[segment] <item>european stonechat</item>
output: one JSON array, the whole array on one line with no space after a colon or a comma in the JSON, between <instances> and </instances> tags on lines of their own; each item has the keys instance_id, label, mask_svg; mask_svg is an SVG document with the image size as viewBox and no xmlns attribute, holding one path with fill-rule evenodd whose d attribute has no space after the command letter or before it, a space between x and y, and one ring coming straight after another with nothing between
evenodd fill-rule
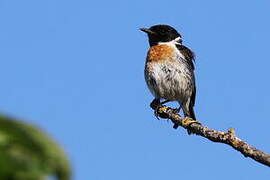
<instances>
[{"instance_id":1,"label":"european stonechat","mask_svg":"<svg viewBox=\"0 0 270 180\"><path fill-rule=\"evenodd\" d=\"M194 71L194 62L195 56L193 52L188 48L182 44L182 38L180 34L172 27L167 25L155 25L149 28L140 28L141 31L147 33L149 41L150 47L148 51L145 66L145 71L144 71L146 83L150 91L155 98L152 103L157 103L160 105L166 103L170 101L177 101L179 104L178 113L182 107L185 116L196 120L196 119L193 107L194 107L196 94L196 89ZM164 99L164 102L160 102L161 99ZM177 128L176 124L173 128Z\"/></svg>"}]
</instances>

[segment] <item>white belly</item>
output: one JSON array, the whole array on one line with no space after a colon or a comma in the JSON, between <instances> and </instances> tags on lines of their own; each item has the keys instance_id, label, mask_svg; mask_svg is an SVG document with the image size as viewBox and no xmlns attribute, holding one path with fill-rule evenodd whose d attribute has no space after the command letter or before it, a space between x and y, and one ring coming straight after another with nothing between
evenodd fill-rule
<instances>
[{"instance_id":1,"label":"white belly","mask_svg":"<svg viewBox=\"0 0 270 180\"><path fill-rule=\"evenodd\" d=\"M191 96L193 83L192 84L192 79L190 74L185 64L179 62L175 63L168 62L164 63L160 62L161 63L153 63L146 64L145 73L145 78L149 89L153 95L157 98L162 98L168 100L175 101L179 101L181 102L186 100Z\"/></svg>"}]
</instances>

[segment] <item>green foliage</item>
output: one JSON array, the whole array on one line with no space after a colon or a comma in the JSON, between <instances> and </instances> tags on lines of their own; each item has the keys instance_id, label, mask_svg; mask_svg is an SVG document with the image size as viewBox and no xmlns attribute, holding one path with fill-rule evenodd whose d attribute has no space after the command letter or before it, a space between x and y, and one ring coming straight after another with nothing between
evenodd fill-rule
<instances>
[{"instance_id":1,"label":"green foliage","mask_svg":"<svg viewBox=\"0 0 270 180\"><path fill-rule=\"evenodd\" d=\"M47 135L37 128L33 126L13 119L5 116L0 116L0 180L45 180L48 175L52 175L56 176L60 180L70 180L70 166L65 154L61 148L52 140Z\"/></svg>"}]
</instances>

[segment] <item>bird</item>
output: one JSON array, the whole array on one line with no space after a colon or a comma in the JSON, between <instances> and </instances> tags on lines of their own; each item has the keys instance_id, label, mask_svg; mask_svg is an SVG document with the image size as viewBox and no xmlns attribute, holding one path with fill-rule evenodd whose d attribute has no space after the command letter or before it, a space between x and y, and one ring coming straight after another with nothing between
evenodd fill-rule
<instances>
[{"instance_id":1,"label":"bird","mask_svg":"<svg viewBox=\"0 0 270 180\"><path fill-rule=\"evenodd\" d=\"M154 98L151 104L156 103L160 106L161 105L171 101L177 101L179 104L178 113L182 109L185 117L190 118L196 121L196 117L195 115L194 108L196 96L196 91L195 76L194 72L195 68L194 63L195 59L195 55L192 50L182 44L182 36L178 33L176 29L168 25L160 24L149 27L151 28L141 28L139 29L147 34L150 47L148 51L145 64L144 75L147 86ZM178 125L174 124L174 128L177 129ZM165 100L162 103L161 100Z\"/></svg>"}]
</instances>

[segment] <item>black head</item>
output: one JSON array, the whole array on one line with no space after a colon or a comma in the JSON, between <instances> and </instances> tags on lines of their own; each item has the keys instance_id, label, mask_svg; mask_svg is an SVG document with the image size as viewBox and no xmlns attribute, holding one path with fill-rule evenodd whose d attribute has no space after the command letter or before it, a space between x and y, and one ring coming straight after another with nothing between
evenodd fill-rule
<instances>
[{"instance_id":1,"label":"black head","mask_svg":"<svg viewBox=\"0 0 270 180\"><path fill-rule=\"evenodd\" d=\"M149 40L150 46L152 46L156 45L160 42L169 42L176 39L176 38L180 37L179 41L177 42L182 43L181 36L173 27L166 25L155 25L149 28L140 28L140 30L146 33L147 33Z\"/></svg>"}]
</instances>

